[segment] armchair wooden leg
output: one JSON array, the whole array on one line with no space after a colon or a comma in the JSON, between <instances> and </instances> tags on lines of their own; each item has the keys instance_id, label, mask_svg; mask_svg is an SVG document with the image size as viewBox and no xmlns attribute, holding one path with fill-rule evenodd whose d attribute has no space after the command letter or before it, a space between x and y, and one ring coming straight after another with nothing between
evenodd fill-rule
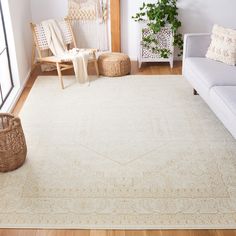
<instances>
[{"instance_id":1,"label":"armchair wooden leg","mask_svg":"<svg viewBox=\"0 0 236 236\"><path fill-rule=\"evenodd\" d=\"M193 90L193 94L196 95L194 96L199 95L197 91L194 89Z\"/></svg>"},{"instance_id":2,"label":"armchair wooden leg","mask_svg":"<svg viewBox=\"0 0 236 236\"><path fill-rule=\"evenodd\" d=\"M35 53L36 47L34 43L32 48L31 63L31 74L32 74L36 66L35 57Z\"/></svg>"},{"instance_id":3,"label":"armchair wooden leg","mask_svg":"<svg viewBox=\"0 0 236 236\"><path fill-rule=\"evenodd\" d=\"M58 74L61 85L61 88L64 89L64 85L63 81L62 74L60 66L60 63L56 63L57 69Z\"/></svg>"},{"instance_id":4,"label":"armchair wooden leg","mask_svg":"<svg viewBox=\"0 0 236 236\"><path fill-rule=\"evenodd\" d=\"M95 68L96 72L96 74L99 78L99 71L97 59L94 63Z\"/></svg>"}]
</instances>

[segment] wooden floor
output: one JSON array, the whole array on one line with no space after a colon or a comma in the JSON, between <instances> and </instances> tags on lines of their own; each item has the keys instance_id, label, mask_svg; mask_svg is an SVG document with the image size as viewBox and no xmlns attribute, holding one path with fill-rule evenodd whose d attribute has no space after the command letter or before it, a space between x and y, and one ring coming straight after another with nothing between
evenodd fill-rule
<instances>
[{"instance_id":1,"label":"wooden floor","mask_svg":"<svg viewBox=\"0 0 236 236\"><path fill-rule=\"evenodd\" d=\"M122 231L100 230L37 230L39 229L31 230L10 230L0 229L0 236L214 236L236 236L236 230L173 230L141 231ZM181 62L176 62L174 67L171 71L168 64L144 64L141 70L138 69L136 62L132 62L132 74L151 75L161 75L166 74L181 75ZM22 107L38 75L55 75L55 72L46 73L42 73L38 67L32 74L14 110L14 114L18 114ZM72 71L66 73L71 74L74 72ZM90 69L90 73L93 73L92 69Z\"/></svg>"},{"instance_id":2,"label":"wooden floor","mask_svg":"<svg viewBox=\"0 0 236 236\"><path fill-rule=\"evenodd\" d=\"M236 235L236 231L230 230L176 230L172 230L150 231L127 231L95 230L0 230L0 236L234 236Z\"/></svg>"}]
</instances>

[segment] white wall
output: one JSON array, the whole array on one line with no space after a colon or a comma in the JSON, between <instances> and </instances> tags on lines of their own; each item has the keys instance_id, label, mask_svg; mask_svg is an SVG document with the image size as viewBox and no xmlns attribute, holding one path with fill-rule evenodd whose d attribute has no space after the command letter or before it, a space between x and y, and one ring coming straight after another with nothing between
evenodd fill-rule
<instances>
[{"instance_id":1,"label":"white wall","mask_svg":"<svg viewBox=\"0 0 236 236\"><path fill-rule=\"evenodd\" d=\"M38 23L44 20L51 19L59 19L57 20L63 19L67 16L68 12L68 0L31 0L31 5L32 19L34 23ZM89 42L91 43L92 47L97 47L94 44L93 40L90 39ZM109 30L110 28L109 13L108 15L108 28ZM94 35L96 36L97 31L94 31ZM110 37L108 37L108 40L110 44ZM107 48L106 43L103 47ZM108 30L108 36L111 32ZM108 3L109 5L109 0ZM111 49L111 44L110 47Z\"/></svg>"},{"instance_id":2,"label":"white wall","mask_svg":"<svg viewBox=\"0 0 236 236\"><path fill-rule=\"evenodd\" d=\"M178 3L180 17L179 17L183 24L182 31L183 33L204 32L210 32L214 23L216 23L226 27L236 28L236 0L179 0ZM122 8L122 30L121 28L122 36L122 51L130 55L133 60L137 60L138 50L138 40L140 36L138 23L134 22L131 18L138 10L144 1L147 2L152 2L155 0L121 0Z\"/></svg>"},{"instance_id":3,"label":"white wall","mask_svg":"<svg viewBox=\"0 0 236 236\"><path fill-rule=\"evenodd\" d=\"M211 29L213 24L216 23L228 27L236 28L236 16L235 12L236 6L236 0L179 0L178 5L180 9L180 18L183 22L182 33L193 32L209 32ZM132 59L137 60L138 50L139 28L138 23L134 22L131 18L138 10L143 1L148 2L152 2L156 0L121 0L121 25L122 51L130 55ZM67 0L32 0L32 17L34 22L38 22L50 18L62 18L66 16L67 12Z\"/></svg>"},{"instance_id":4,"label":"white wall","mask_svg":"<svg viewBox=\"0 0 236 236\"><path fill-rule=\"evenodd\" d=\"M67 14L68 4L68 0L31 0L31 7L32 15L32 19L34 23L38 23L44 20L51 19L51 18L56 19L63 19Z\"/></svg>"},{"instance_id":5,"label":"white wall","mask_svg":"<svg viewBox=\"0 0 236 236\"><path fill-rule=\"evenodd\" d=\"M29 23L31 22L31 7L30 9L31 4L30 0L8 0L8 6L5 6L5 9L9 11L5 13L10 17L6 17L6 26L10 53L12 65L14 81L15 81L16 85L22 86L29 74L31 66L31 58L32 40L31 31Z\"/></svg>"}]
</instances>

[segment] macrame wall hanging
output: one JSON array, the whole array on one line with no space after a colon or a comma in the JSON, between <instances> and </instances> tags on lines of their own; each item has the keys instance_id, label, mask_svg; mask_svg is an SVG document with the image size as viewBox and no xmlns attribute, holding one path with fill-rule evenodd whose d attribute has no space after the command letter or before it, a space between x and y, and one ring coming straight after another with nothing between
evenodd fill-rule
<instances>
[{"instance_id":1,"label":"macrame wall hanging","mask_svg":"<svg viewBox=\"0 0 236 236\"><path fill-rule=\"evenodd\" d=\"M78 48L95 48L99 49L103 51L109 50L108 24L108 0L69 0L68 6L69 6L67 18L72 21L73 29L76 37Z\"/></svg>"}]
</instances>

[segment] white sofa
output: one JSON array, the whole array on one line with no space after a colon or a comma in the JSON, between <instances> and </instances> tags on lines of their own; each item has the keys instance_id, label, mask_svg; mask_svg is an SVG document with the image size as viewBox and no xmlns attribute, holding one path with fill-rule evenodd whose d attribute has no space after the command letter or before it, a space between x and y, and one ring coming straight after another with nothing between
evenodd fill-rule
<instances>
[{"instance_id":1,"label":"white sofa","mask_svg":"<svg viewBox=\"0 0 236 236\"><path fill-rule=\"evenodd\" d=\"M236 66L230 66L223 63L208 59L205 56L211 41L210 34L186 34L185 39L183 61L183 75L190 83L195 90L205 101L223 123L233 136L236 140Z\"/></svg>"}]
</instances>

